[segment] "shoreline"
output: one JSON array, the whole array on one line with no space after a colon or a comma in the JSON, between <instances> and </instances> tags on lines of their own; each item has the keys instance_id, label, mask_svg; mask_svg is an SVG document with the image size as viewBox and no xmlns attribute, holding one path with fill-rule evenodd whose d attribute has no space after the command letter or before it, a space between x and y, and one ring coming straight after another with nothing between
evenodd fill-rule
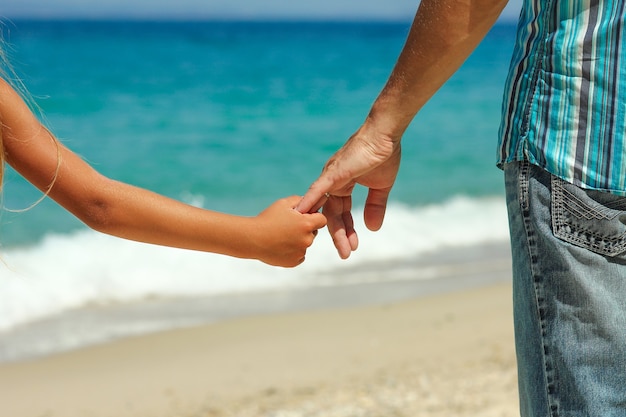
<instances>
[{"instance_id":1,"label":"shoreline","mask_svg":"<svg viewBox=\"0 0 626 417\"><path fill-rule=\"evenodd\" d=\"M130 303L105 306L90 306L65 312L0 333L0 339L5 340L0 347L0 364L25 361L96 345L104 344L130 337L135 337L175 329L199 326L243 317L372 305L397 302L443 293L464 290L510 280L510 251L507 243L499 242L430 252L411 260L377 262L336 270L317 276L315 285L181 298L157 298Z\"/></svg>"},{"instance_id":2,"label":"shoreline","mask_svg":"<svg viewBox=\"0 0 626 417\"><path fill-rule=\"evenodd\" d=\"M517 412L516 381L511 310L510 283L503 282L461 291L447 292L395 303L239 318L212 324L145 335L25 362L0 365L0 412L13 417L58 416L68 417L201 416L316 416L341 417L390 415L403 416L515 416Z\"/></svg>"},{"instance_id":3,"label":"shoreline","mask_svg":"<svg viewBox=\"0 0 626 417\"><path fill-rule=\"evenodd\" d=\"M341 417L393 415L399 417L465 417L474 416L513 417L518 415L510 274L496 259L509 248L484 246L430 257L412 271L449 271L438 279L405 280L401 272L392 283L347 284L341 287L319 287L286 297L278 292L268 293L262 303L264 314L249 314L260 307L250 304L248 314L235 314L212 322L129 337L33 359L0 364L0 414L15 417L170 417L174 415L181 417ZM391 271L411 271L410 263L395 266ZM369 273L377 274L376 268L369 267ZM388 266L380 265L380 271L389 270Z\"/></svg>"}]
</instances>

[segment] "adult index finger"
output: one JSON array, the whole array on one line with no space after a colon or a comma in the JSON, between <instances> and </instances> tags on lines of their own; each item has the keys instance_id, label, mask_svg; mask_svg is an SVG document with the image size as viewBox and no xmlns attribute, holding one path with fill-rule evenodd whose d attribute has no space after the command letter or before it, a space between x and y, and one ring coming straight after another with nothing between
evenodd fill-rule
<instances>
[{"instance_id":1,"label":"adult index finger","mask_svg":"<svg viewBox=\"0 0 626 417\"><path fill-rule=\"evenodd\" d=\"M330 189L330 184L324 184L327 183L320 178L312 184L309 189L296 206L295 209L302 213L309 213L318 211L325 203L328 198L328 192Z\"/></svg>"}]
</instances>

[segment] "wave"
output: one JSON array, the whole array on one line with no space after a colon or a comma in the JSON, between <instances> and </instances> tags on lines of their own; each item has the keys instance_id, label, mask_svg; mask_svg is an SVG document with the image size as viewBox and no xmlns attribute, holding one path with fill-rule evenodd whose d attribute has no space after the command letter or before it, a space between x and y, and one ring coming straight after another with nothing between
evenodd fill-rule
<instances>
[{"instance_id":1,"label":"wave","mask_svg":"<svg viewBox=\"0 0 626 417\"><path fill-rule=\"evenodd\" d=\"M362 222L362 209L354 210L355 222L360 242L359 248L348 260L342 261L336 254L328 233L322 231L308 252L306 263L294 269L273 268L256 261L236 259L212 254L168 248L122 240L88 230L62 235L49 235L32 247L6 249L2 255L5 264L0 270L0 331L8 330L23 324L83 306L131 302L154 297L168 298L258 291L263 289L319 285L321 275L327 279L340 275L340 270L370 263L408 259L447 247L474 245L508 239L505 202L499 197L474 199L465 197L456 197L442 204L414 207L392 202L389 206L383 228L375 233L367 231Z\"/></svg>"}]
</instances>

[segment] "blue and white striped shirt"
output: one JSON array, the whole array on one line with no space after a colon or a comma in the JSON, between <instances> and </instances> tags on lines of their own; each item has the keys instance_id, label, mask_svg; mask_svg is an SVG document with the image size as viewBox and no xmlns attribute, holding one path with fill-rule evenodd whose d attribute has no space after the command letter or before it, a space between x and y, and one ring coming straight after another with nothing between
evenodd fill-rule
<instances>
[{"instance_id":1,"label":"blue and white striped shirt","mask_svg":"<svg viewBox=\"0 0 626 417\"><path fill-rule=\"evenodd\" d=\"M517 160L526 160L543 168L561 178L584 188L608 191L620 195L626 195L626 44L626 29L625 0L525 0L520 17L516 44L506 85L498 155L498 165Z\"/></svg>"}]
</instances>

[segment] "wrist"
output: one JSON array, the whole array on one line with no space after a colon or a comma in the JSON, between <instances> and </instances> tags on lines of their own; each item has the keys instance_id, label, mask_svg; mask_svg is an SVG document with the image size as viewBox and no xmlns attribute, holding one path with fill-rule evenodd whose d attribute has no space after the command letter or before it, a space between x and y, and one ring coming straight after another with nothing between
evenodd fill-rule
<instances>
[{"instance_id":1,"label":"wrist","mask_svg":"<svg viewBox=\"0 0 626 417\"><path fill-rule=\"evenodd\" d=\"M415 112L408 112L400 106L395 106L391 103L379 98L372 107L368 115L364 124L368 130L374 131L379 136L388 138L391 142L396 143L400 142L404 133L415 115Z\"/></svg>"}]
</instances>

